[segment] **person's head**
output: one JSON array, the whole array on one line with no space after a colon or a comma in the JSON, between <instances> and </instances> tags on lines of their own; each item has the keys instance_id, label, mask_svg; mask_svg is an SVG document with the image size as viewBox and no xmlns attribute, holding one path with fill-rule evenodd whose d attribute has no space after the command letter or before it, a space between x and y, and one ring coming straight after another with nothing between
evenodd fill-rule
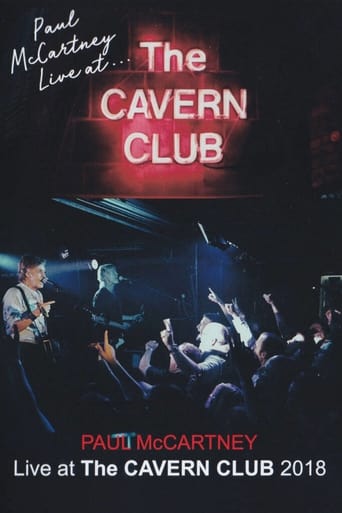
<instances>
[{"instance_id":1,"label":"person's head","mask_svg":"<svg viewBox=\"0 0 342 513\"><path fill-rule=\"evenodd\" d=\"M309 334L312 338L315 343L318 344L326 339L327 335L326 330L322 323L318 322L313 322L309 327Z\"/></svg>"},{"instance_id":2,"label":"person's head","mask_svg":"<svg viewBox=\"0 0 342 513\"><path fill-rule=\"evenodd\" d=\"M202 317L196 327L198 333L196 337L196 343L199 344L201 340L201 335L203 330L209 323L214 322L219 322L220 318L220 315L216 312L205 312L207 313L203 313Z\"/></svg>"},{"instance_id":3,"label":"person's head","mask_svg":"<svg viewBox=\"0 0 342 513\"><path fill-rule=\"evenodd\" d=\"M209 313L203 313L202 317L196 327L199 334L200 335L207 324L211 322L217 322L219 317L219 314L215 313L207 312Z\"/></svg>"},{"instance_id":4,"label":"person's head","mask_svg":"<svg viewBox=\"0 0 342 513\"><path fill-rule=\"evenodd\" d=\"M284 345L282 341L276 334L269 332L262 332L256 341L254 347L254 351L261 365L264 365L266 361L270 358L275 355L284 353Z\"/></svg>"},{"instance_id":5,"label":"person's head","mask_svg":"<svg viewBox=\"0 0 342 513\"><path fill-rule=\"evenodd\" d=\"M202 353L200 349L195 345L191 343L187 342L183 342L178 346L180 350L190 358L197 363L199 363L200 362L202 357ZM169 372L174 373L176 373L181 372L172 354L170 354Z\"/></svg>"},{"instance_id":6,"label":"person's head","mask_svg":"<svg viewBox=\"0 0 342 513\"><path fill-rule=\"evenodd\" d=\"M46 277L46 260L38 256L32 255L23 255L20 260L18 266L18 277L19 281L23 283L29 287L35 290L40 289L44 287L44 280Z\"/></svg>"},{"instance_id":7,"label":"person's head","mask_svg":"<svg viewBox=\"0 0 342 513\"><path fill-rule=\"evenodd\" d=\"M119 274L115 265L113 264L104 264L100 266L99 267L97 273L97 278L99 283L101 287L104 287L113 286L119 283Z\"/></svg>"},{"instance_id":8,"label":"person's head","mask_svg":"<svg viewBox=\"0 0 342 513\"><path fill-rule=\"evenodd\" d=\"M206 352L210 351L214 349L223 353L227 353L229 350L229 332L227 327L220 323L216 322L209 322L203 329L200 336L200 343L199 348L202 352Z\"/></svg>"}]
</instances>

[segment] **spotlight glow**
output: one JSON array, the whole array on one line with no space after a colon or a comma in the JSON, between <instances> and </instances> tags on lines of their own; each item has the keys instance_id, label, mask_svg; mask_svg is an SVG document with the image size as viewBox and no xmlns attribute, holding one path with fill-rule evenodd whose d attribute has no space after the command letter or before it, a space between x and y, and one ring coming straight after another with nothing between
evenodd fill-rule
<instances>
[{"instance_id":1,"label":"spotlight glow","mask_svg":"<svg viewBox=\"0 0 342 513\"><path fill-rule=\"evenodd\" d=\"M8 273L17 273L18 269L18 263L20 259L20 256L16 255L4 254L0 254L0 269Z\"/></svg>"},{"instance_id":2,"label":"spotlight glow","mask_svg":"<svg viewBox=\"0 0 342 513\"><path fill-rule=\"evenodd\" d=\"M90 268L93 270L97 270L99 266L99 264L97 260L98 259L93 258L90 262Z\"/></svg>"}]
</instances>

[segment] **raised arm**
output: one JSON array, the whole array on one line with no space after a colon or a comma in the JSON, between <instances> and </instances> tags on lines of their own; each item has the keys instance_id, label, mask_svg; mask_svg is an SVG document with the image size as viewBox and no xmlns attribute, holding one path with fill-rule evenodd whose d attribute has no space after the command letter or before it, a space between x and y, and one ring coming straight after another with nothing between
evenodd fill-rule
<instances>
[{"instance_id":1,"label":"raised arm","mask_svg":"<svg viewBox=\"0 0 342 513\"><path fill-rule=\"evenodd\" d=\"M141 358L139 362L139 369L142 374L146 377L147 372L148 370L151 366L151 361L152 355L154 352L159 346L158 342L154 340L149 340L145 345L145 351Z\"/></svg>"},{"instance_id":2,"label":"raised arm","mask_svg":"<svg viewBox=\"0 0 342 513\"><path fill-rule=\"evenodd\" d=\"M255 343L255 338L251 331L248 323L246 320L245 314L242 312L238 304L237 298L234 298L230 304L224 304L227 311L232 318L232 323L235 329L239 336L241 342L247 347L253 347Z\"/></svg>"},{"instance_id":3,"label":"raised arm","mask_svg":"<svg viewBox=\"0 0 342 513\"><path fill-rule=\"evenodd\" d=\"M277 306L271 293L264 293L262 296L266 303L269 304L273 313L280 336L285 340L289 339L292 336L290 328L284 316Z\"/></svg>"},{"instance_id":4,"label":"raised arm","mask_svg":"<svg viewBox=\"0 0 342 513\"><path fill-rule=\"evenodd\" d=\"M169 351L173 356L179 369L185 374L189 375L194 374L200 374L200 369L199 365L183 352L174 341L173 334L172 330L168 329L160 331L161 338L163 342Z\"/></svg>"},{"instance_id":5,"label":"raised arm","mask_svg":"<svg viewBox=\"0 0 342 513\"><path fill-rule=\"evenodd\" d=\"M223 313L229 324L239 336L241 341L243 342L245 346L250 347L254 345L255 340L243 313L240 309L236 298L233 299L231 303L225 303L209 286L209 292L208 299L213 302L217 304L221 309Z\"/></svg>"},{"instance_id":6,"label":"raised arm","mask_svg":"<svg viewBox=\"0 0 342 513\"><path fill-rule=\"evenodd\" d=\"M106 365L109 372L119 384L124 397L127 400L144 399L144 389L129 373L120 363L116 356L115 348L109 343L108 330L105 330L104 335L104 341L103 346L99 342L93 346L97 349L99 355Z\"/></svg>"},{"instance_id":7,"label":"raised arm","mask_svg":"<svg viewBox=\"0 0 342 513\"><path fill-rule=\"evenodd\" d=\"M231 324L231 319L226 309L225 304L224 302L216 292L214 292L212 288L208 287L209 292L208 299L219 306L223 314L229 323Z\"/></svg>"}]
</instances>

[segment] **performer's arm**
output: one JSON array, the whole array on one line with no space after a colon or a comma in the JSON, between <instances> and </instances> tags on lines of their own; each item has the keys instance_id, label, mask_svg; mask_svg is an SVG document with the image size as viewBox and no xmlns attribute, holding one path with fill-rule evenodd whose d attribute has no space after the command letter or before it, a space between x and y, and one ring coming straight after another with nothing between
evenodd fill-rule
<instances>
[{"instance_id":1,"label":"performer's arm","mask_svg":"<svg viewBox=\"0 0 342 513\"><path fill-rule=\"evenodd\" d=\"M20 292L15 289L11 289L5 294L3 305L3 314L6 327L6 333L13 336L14 330L17 329L19 333L27 328L41 315L43 311L48 312L51 306L55 301L51 301L39 303L38 304L37 308L32 311L28 311L27 309L23 310L21 299Z\"/></svg>"}]
</instances>

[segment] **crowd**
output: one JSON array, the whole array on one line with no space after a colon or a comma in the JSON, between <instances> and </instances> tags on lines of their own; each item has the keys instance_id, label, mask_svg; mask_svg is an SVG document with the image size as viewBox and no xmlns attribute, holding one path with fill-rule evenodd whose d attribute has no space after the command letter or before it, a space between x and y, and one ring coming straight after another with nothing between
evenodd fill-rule
<instances>
[{"instance_id":1,"label":"crowd","mask_svg":"<svg viewBox=\"0 0 342 513\"><path fill-rule=\"evenodd\" d=\"M22 333L32 336L38 318L40 330L45 331L46 313L53 302L43 302L42 294L37 292L44 282L45 265L41 260L26 261L20 281L26 291L36 290L31 307L26 305L21 293L12 289L3 298L4 328L2 339L2 408L6 413L2 424L5 440L12 444L23 438L23 425L28 438L49 441L55 436L62 438L86 432L199 432L258 433L271 444L284 443L303 448L317 447L324 440L324 447L333 450L338 442L341 423L341 352L342 312L334 308L325 309L324 317L302 329L290 325L271 293L261 293L261 299L270 310L274 321L270 327L250 321L241 310L237 299L227 302L209 288L208 302L221 314L220 323L216 314L203 314L197 325L198 335L192 340L176 340L171 319L160 319L160 339L143 341L138 367L133 369L121 361L120 350L111 340L108 330L104 330L103 340L89 341L86 347L51 360L41 356L35 362L37 348L28 352ZM84 358L86 352L90 369L85 381L79 367Z\"/></svg>"}]
</instances>

